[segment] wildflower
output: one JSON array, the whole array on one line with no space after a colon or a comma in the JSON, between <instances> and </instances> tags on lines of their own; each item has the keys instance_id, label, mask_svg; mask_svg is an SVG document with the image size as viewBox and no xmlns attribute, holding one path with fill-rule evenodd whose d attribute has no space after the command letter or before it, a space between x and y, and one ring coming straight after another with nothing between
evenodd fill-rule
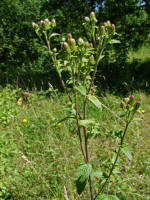
<instances>
[{"instance_id":1,"label":"wildflower","mask_svg":"<svg viewBox=\"0 0 150 200\"><path fill-rule=\"evenodd\" d=\"M144 115L145 111L144 108L143 110L142 108L141 113L143 113Z\"/></svg>"},{"instance_id":2,"label":"wildflower","mask_svg":"<svg viewBox=\"0 0 150 200\"><path fill-rule=\"evenodd\" d=\"M61 123L58 123L57 126L61 126Z\"/></svg>"},{"instance_id":3,"label":"wildflower","mask_svg":"<svg viewBox=\"0 0 150 200\"><path fill-rule=\"evenodd\" d=\"M27 123L27 119L23 119L23 122L26 123Z\"/></svg>"}]
</instances>

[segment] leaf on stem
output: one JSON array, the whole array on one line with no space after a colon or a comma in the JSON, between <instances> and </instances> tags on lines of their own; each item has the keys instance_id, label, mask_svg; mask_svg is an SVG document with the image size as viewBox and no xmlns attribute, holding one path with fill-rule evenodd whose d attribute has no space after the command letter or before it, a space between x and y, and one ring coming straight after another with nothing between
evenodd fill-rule
<instances>
[{"instance_id":1,"label":"leaf on stem","mask_svg":"<svg viewBox=\"0 0 150 200\"><path fill-rule=\"evenodd\" d=\"M81 86L76 86L75 89L81 94L85 96L86 94L86 88L84 86L80 85Z\"/></svg>"},{"instance_id":2,"label":"leaf on stem","mask_svg":"<svg viewBox=\"0 0 150 200\"><path fill-rule=\"evenodd\" d=\"M113 44L120 43L120 41L115 39L111 39L110 42L110 44Z\"/></svg>"},{"instance_id":3,"label":"leaf on stem","mask_svg":"<svg viewBox=\"0 0 150 200\"><path fill-rule=\"evenodd\" d=\"M56 33L52 33L49 38L51 38L59 35L61 34Z\"/></svg>"},{"instance_id":4,"label":"leaf on stem","mask_svg":"<svg viewBox=\"0 0 150 200\"><path fill-rule=\"evenodd\" d=\"M129 160L132 160L132 155L128 147L125 147L121 148L122 152L127 156Z\"/></svg>"},{"instance_id":5,"label":"leaf on stem","mask_svg":"<svg viewBox=\"0 0 150 200\"><path fill-rule=\"evenodd\" d=\"M89 164L83 164L79 165L79 166L77 170L78 179L76 181L76 185L78 194L80 195L83 191L88 181L89 177L89 174L90 176L92 170L92 166Z\"/></svg>"},{"instance_id":6,"label":"leaf on stem","mask_svg":"<svg viewBox=\"0 0 150 200\"><path fill-rule=\"evenodd\" d=\"M95 120L93 119L89 119L85 120L80 120L79 124L81 125L79 126L86 126L91 125L95 125Z\"/></svg>"},{"instance_id":7,"label":"leaf on stem","mask_svg":"<svg viewBox=\"0 0 150 200\"><path fill-rule=\"evenodd\" d=\"M99 102L98 98L92 95L88 95L88 99L98 108L101 110L102 110L102 105L100 101Z\"/></svg>"}]
</instances>

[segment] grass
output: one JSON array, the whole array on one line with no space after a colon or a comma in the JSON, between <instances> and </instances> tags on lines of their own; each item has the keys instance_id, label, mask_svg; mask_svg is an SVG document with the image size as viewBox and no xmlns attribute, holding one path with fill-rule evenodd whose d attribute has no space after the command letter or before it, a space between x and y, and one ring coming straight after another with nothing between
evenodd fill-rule
<instances>
[{"instance_id":1,"label":"grass","mask_svg":"<svg viewBox=\"0 0 150 200\"><path fill-rule=\"evenodd\" d=\"M142 62L150 59L150 46L147 45L146 47L145 45L141 47L135 51L136 50L132 51L129 51L128 57L128 61L131 62L136 59L136 60L140 60Z\"/></svg>"},{"instance_id":2,"label":"grass","mask_svg":"<svg viewBox=\"0 0 150 200\"><path fill-rule=\"evenodd\" d=\"M76 173L76 169L79 164L83 162L73 118L59 123L59 121L68 115L67 109L68 105L68 101L66 96L61 94L57 96L49 98L44 95L39 95L31 93L29 99L23 101L23 105L20 107L16 104L19 97L20 91L13 92L6 89L0 92L3 104L2 113L5 113L6 118L1 121L0 128L0 186L0 199L25 200L53 200L64 199L63 187L65 186L70 200L87 199L88 194L87 189L83 195L78 196L75 187ZM149 123L150 115L150 109L149 105L150 97L141 92L135 92L136 99L142 101L142 107L140 108L145 110L145 114L139 113L136 120L132 124L129 130L126 139L126 144L132 153L132 160L130 160L122 153L114 172L108 185L105 190L105 193L116 194L120 200L150 200L150 148L150 137L149 133L150 129ZM112 160L116 150L118 142L115 137L111 135L111 131L117 131L122 129L122 121L117 117L121 114L120 105L121 98L107 93L100 99L110 110L104 109L100 112L91 104L88 105L89 110L88 115L91 118L95 118L99 125L96 128L96 133L91 139L89 144L90 152L90 157L93 168L97 171L103 173L103 177L108 173L111 166ZM105 177L94 178L95 189L97 191Z\"/></svg>"}]
</instances>

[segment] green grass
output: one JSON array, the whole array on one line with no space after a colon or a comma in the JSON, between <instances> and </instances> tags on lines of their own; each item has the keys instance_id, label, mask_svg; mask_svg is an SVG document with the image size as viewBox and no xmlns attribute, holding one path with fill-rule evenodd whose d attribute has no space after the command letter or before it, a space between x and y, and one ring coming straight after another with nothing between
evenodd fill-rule
<instances>
[{"instance_id":1,"label":"green grass","mask_svg":"<svg viewBox=\"0 0 150 200\"><path fill-rule=\"evenodd\" d=\"M16 102L20 96L20 91L13 92L6 89L0 92L1 96L0 101L4 103L0 106L1 113L5 113L6 118L1 121L0 130L0 199L25 200L56 200L60 199L64 200L63 188L66 187L68 194L70 200L87 200L88 192L87 188L83 195L78 196L75 188L76 172L77 166L83 162L73 118L59 123L59 121L68 115L66 108L68 101L65 95L59 94L55 97L48 98L43 95L39 95L31 93L29 99L23 101L23 106L19 107ZM142 102L141 109L145 110L144 114L140 113L136 116L138 119L134 121L130 127L125 141L132 153L133 160L129 160L124 154L122 154L109 183L105 190L105 193L116 194L120 200L150 200L150 148L150 127L149 123L150 115L150 106L149 108L150 97L141 92L135 92L136 99ZM100 99L109 109L105 109L98 111L92 104L88 103L88 114L89 118L95 118L98 124L96 135L92 137L89 144L90 159L94 169L107 174L111 166L111 162L116 150L118 142L115 138L110 136L110 131L117 131L122 129L123 121L118 117L121 113L120 104L121 98L110 94L107 94ZM103 181L103 178L94 178L95 191L100 187L100 181ZM26 118L27 122L22 121Z\"/></svg>"},{"instance_id":2,"label":"green grass","mask_svg":"<svg viewBox=\"0 0 150 200\"><path fill-rule=\"evenodd\" d=\"M142 62L150 59L150 46L143 46L139 48L139 50L138 48L136 52L135 50L133 51L129 51L128 57L128 61L131 62L135 59L138 60L140 60Z\"/></svg>"}]
</instances>

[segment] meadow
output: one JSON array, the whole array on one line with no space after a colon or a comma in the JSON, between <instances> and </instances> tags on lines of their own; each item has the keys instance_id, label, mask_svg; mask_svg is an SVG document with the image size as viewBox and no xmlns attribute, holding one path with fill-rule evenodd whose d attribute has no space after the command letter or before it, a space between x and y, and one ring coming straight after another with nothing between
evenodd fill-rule
<instances>
[{"instance_id":1,"label":"meadow","mask_svg":"<svg viewBox=\"0 0 150 200\"><path fill-rule=\"evenodd\" d=\"M67 108L68 100L65 94L61 93L54 93L49 97L43 92L33 92L29 93L29 97L25 98L21 89L14 90L7 88L0 91L1 104L0 127L0 179L0 199L27 200L64 199L64 186L66 187L69 199L75 200L80 199L86 199L87 194L86 190L81 196L77 195L75 185L77 164L82 162L82 156L80 151L79 144L74 123L74 119L67 119L68 112ZM130 149L129 156L122 153L108 185L105 189L105 193L114 194L121 200L137 199L146 200L150 199L150 156L150 137L149 133L150 129L149 123L150 115L150 106L149 108L150 97L142 92L139 91L134 93L136 99L140 101L142 105L139 112L129 128L125 142ZM95 117L99 125L96 133L92 137L89 144L91 164L96 168L100 178L95 178L96 191L98 189L100 180L103 180L109 170L115 151L116 141L115 136L115 132L121 129L123 121L119 116L121 111L120 104L122 97L107 93L101 96L100 99L106 107L103 107L102 111L97 111L92 103L88 103L89 112L87 116ZM19 98L23 98L21 107L17 103Z\"/></svg>"}]
</instances>

